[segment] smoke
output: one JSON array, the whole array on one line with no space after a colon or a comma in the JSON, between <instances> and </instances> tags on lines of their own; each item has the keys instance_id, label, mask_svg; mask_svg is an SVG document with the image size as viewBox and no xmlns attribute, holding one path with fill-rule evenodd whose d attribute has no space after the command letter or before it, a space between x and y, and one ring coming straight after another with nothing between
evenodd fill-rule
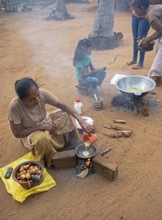
<instances>
[{"instance_id":1,"label":"smoke","mask_svg":"<svg viewBox=\"0 0 162 220\"><path fill-rule=\"evenodd\" d=\"M60 68L66 68L64 69L73 68L72 63L72 58L73 54L70 56L68 48L69 48L69 40L67 37L66 32L64 32L64 21L60 22L49 22L41 20L34 18L32 22L33 23L28 23L21 31L23 37L27 43L29 43L32 51L32 55L31 60L39 65L44 69L46 74L50 76L55 76L55 77L59 76L59 72Z\"/></svg>"}]
</instances>

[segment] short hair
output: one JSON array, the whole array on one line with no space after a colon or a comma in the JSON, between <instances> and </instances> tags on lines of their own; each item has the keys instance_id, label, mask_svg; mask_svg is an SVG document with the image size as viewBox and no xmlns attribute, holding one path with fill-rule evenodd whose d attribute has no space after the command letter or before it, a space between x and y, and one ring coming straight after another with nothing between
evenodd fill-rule
<instances>
[{"instance_id":1,"label":"short hair","mask_svg":"<svg viewBox=\"0 0 162 220\"><path fill-rule=\"evenodd\" d=\"M26 78L23 78L19 80L18 79L15 83L15 90L19 98L22 99L26 98L29 94L30 89L33 87L39 88L36 82L31 78L30 78L24 77Z\"/></svg>"},{"instance_id":2,"label":"short hair","mask_svg":"<svg viewBox=\"0 0 162 220\"><path fill-rule=\"evenodd\" d=\"M134 0L133 4L132 5L133 7L141 9L147 9L150 3L150 0Z\"/></svg>"}]
</instances>

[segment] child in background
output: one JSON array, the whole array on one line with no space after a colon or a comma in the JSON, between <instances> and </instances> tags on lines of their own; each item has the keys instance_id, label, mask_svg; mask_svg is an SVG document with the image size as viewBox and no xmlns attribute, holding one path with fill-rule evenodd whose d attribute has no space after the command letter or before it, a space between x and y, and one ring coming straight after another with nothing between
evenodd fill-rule
<instances>
[{"instance_id":1,"label":"child in background","mask_svg":"<svg viewBox=\"0 0 162 220\"><path fill-rule=\"evenodd\" d=\"M101 86L102 83L106 75L106 67L104 67L100 69L95 69L92 63L90 53L91 55L92 48L91 43L89 39L84 39L79 41L76 48L75 53L73 60L73 65L75 66L76 70L76 77L78 81L79 84L84 86L88 87L89 96L90 95L92 95L93 97L94 94L99 95L99 93L97 89L97 86Z\"/></svg>"}]
</instances>

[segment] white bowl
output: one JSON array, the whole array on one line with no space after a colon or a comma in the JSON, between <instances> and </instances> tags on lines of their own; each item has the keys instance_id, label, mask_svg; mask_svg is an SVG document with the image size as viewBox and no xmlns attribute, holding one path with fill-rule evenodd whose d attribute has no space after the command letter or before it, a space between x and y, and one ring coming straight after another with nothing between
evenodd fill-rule
<instances>
[{"instance_id":1,"label":"white bowl","mask_svg":"<svg viewBox=\"0 0 162 220\"><path fill-rule=\"evenodd\" d=\"M93 125L94 122L93 119L87 116L81 116L88 124ZM75 119L76 125L78 129L82 129L78 121Z\"/></svg>"}]
</instances>

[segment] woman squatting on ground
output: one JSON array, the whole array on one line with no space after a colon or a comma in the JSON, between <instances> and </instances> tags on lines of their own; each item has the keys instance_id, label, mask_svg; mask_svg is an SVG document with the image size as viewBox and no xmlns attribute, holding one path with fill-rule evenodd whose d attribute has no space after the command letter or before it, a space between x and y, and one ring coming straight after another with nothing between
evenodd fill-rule
<instances>
[{"instance_id":1,"label":"woman squatting on ground","mask_svg":"<svg viewBox=\"0 0 162 220\"><path fill-rule=\"evenodd\" d=\"M73 117L77 119L81 126L84 131L88 133L94 133L93 127L85 122L82 118L75 110L64 103L58 98L48 91L44 89L40 88L34 80L30 78L23 78L16 81L15 84L15 90L17 94L17 97L13 98L9 105L8 112L8 119L10 123L11 130L16 138L20 138L22 141L24 146L31 150L36 157L36 160L42 162L49 168L52 164L52 157L56 151L64 147L67 143L69 139L69 134L74 133L77 139L79 138L78 133ZM51 113L47 114L45 106L47 104L58 108L59 109Z\"/></svg>"}]
</instances>

